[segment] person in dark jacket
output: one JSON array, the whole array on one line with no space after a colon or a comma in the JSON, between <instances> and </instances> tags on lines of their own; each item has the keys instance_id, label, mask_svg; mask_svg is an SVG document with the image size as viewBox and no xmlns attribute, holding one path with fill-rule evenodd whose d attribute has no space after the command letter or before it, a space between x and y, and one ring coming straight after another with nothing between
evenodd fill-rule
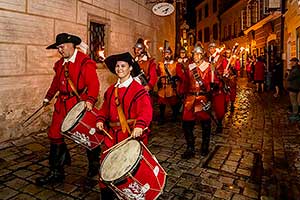
<instances>
[{"instance_id":1,"label":"person in dark jacket","mask_svg":"<svg viewBox=\"0 0 300 200\"><path fill-rule=\"evenodd\" d=\"M281 90L282 92L283 86L283 66L282 59L278 56L277 55L276 60L273 71L274 82L276 93L275 92L274 97L279 97Z\"/></svg>"},{"instance_id":2,"label":"person in dark jacket","mask_svg":"<svg viewBox=\"0 0 300 200\"><path fill-rule=\"evenodd\" d=\"M289 117L289 119L291 122L300 121L300 117L298 113L298 107L300 104L300 65L297 63L299 62L298 58L295 58L295 57L290 60L291 64L292 67L287 79L287 89L289 92L290 100L292 107L292 113Z\"/></svg>"}]
</instances>

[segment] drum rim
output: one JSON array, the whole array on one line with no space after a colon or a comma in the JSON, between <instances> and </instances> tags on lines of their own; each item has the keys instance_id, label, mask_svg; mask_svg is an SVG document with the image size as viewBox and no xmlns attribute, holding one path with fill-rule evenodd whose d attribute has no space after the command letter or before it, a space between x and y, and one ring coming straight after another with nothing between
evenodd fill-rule
<instances>
[{"instance_id":1,"label":"drum rim","mask_svg":"<svg viewBox=\"0 0 300 200\"><path fill-rule=\"evenodd\" d=\"M64 131L62 131L62 127L65 121L69 115L70 111L78 104L83 102L84 104L84 101L79 101L81 102L76 103L68 112L63 121L61 125L61 132L62 132L64 133L69 131L76 127L76 126L78 123L83 117L85 113L86 109L86 107L84 107L83 111L79 114L77 118L78 120L73 123L70 127L70 128Z\"/></svg>"},{"instance_id":2,"label":"drum rim","mask_svg":"<svg viewBox=\"0 0 300 200\"><path fill-rule=\"evenodd\" d=\"M138 143L140 147L140 151L136 161L129 170L127 170L125 174L120 177L116 179L111 181L107 181L103 179L102 174L103 164L105 160L106 160L108 156L112 151L109 151L101 163L100 168L100 177L103 182L107 183L118 184L118 183L123 181L124 180L128 177L128 173L130 173L134 172L136 168L139 164L142 158L143 149L142 146L139 141L138 141L134 139L131 139L127 141L134 141ZM125 145L127 142L121 145L121 146Z\"/></svg>"}]
</instances>

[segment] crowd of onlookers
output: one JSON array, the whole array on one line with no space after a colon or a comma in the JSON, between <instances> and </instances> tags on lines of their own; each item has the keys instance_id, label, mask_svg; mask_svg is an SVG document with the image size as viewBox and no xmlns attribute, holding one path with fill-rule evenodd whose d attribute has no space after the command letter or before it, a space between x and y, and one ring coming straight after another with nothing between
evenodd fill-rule
<instances>
[{"instance_id":1,"label":"crowd of onlookers","mask_svg":"<svg viewBox=\"0 0 300 200\"><path fill-rule=\"evenodd\" d=\"M277 98L281 95L286 91L288 92L290 99L290 105L289 120L292 122L300 121L299 106L300 108L300 70L299 59L295 57L290 60L289 66L284 76L283 62L280 56L277 56L270 72L266 68L266 63L263 55L258 57L254 56L248 56L246 63L246 70L247 74L248 82L254 83L256 86L256 92L264 92L266 85L270 88L274 88L275 92L273 96ZM284 78L286 80L286 84L284 88Z\"/></svg>"}]
</instances>

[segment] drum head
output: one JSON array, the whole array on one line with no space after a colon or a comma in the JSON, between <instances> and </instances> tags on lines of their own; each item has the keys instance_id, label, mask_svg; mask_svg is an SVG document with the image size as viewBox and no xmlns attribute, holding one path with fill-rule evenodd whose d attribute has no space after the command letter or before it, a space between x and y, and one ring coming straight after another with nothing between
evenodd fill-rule
<instances>
[{"instance_id":1,"label":"drum head","mask_svg":"<svg viewBox=\"0 0 300 200\"><path fill-rule=\"evenodd\" d=\"M82 102L77 103L68 113L63 121L61 128L61 132L65 132L69 130L74 127L74 126L78 121L80 118L82 114L85 109L85 103L84 101L80 101Z\"/></svg>"},{"instance_id":2,"label":"drum head","mask_svg":"<svg viewBox=\"0 0 300 200\"><path fill-rule=\"evenodd\" d=\"M135 168L138 163L140 159L141 151L141 145L138 141L134 140L129 140L129 141L122 145L116 148L111 150L107 155L101 164L100 175L103 180L103 181L110 182L115 181L121 178L129 172L130 172Z\"/></svg>"}]
</instances>

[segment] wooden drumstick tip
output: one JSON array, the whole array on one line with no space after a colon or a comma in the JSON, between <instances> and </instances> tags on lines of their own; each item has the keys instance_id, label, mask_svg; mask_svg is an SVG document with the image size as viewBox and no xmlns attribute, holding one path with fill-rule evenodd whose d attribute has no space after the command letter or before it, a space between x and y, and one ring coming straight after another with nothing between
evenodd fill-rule
<instances>
[{"instance_id":1,"label":"wooden drumstick tip","mask_svg":"<svg viewBox=\"0 0 300 200\"><path fill-rule=\"evenodd\" d=\"M112 136L104 129L102 129L103 132L112 140L113 140Z\"/></svg>"}]
</instances>

